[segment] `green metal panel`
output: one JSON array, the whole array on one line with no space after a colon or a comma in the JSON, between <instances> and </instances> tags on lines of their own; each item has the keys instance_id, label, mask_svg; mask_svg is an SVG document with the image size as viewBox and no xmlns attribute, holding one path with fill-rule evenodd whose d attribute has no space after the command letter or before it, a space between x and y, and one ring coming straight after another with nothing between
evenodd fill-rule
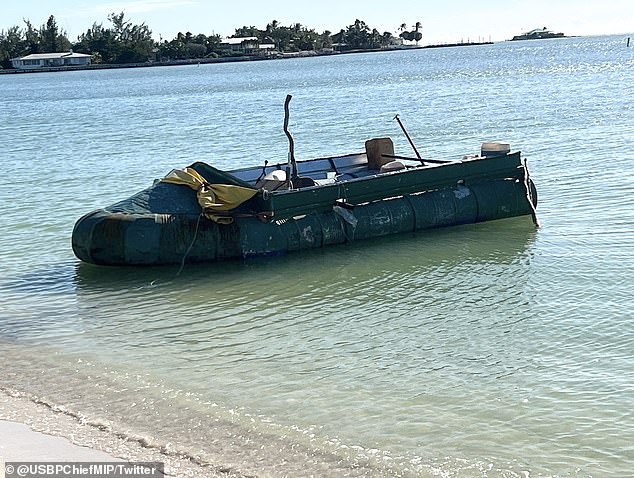
<instances>
[{"instance_id":1,"label":"green metal panel","mask_svg":"<svg viewBox=\"0 0 634 478\"><path fill-rule=\"evenodd\" d=\"M308 210L329 210L335 201L342 200L352 204L357 204L397 196L453 186L461 180L469 184L488 180L508 178L523 178L524 172L521 161L520 153L516 152L503 156L490 157L434 166L403 170L390 173L300 190L278 191L271 193L269 198L258 205L264 210L274 212L275 217L283 218L302 213Z\"/></svg>"}]
</instances>

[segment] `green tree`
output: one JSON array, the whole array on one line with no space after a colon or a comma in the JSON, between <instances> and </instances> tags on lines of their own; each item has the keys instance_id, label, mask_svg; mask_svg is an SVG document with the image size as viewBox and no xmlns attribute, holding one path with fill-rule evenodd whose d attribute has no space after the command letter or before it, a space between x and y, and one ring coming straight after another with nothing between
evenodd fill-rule
<instances>
[{"instance_id":1,"label":"green tree","mask_svg":"<svg viewBox=\"0 0 634 478\"><path fill-rule=\"evenodd\" d=\"M102 61L109 64L147 62L154 54L155 43L151 36L151 31L145 24L135 25L125 19L123 11L119 14L112 13L107 18L112 24L111 28L104 28L102 24L95 23L87 32L79 36L78 41L72 46L76 50L92 54L95 61Z\"/></svg>"},{"instance_id":2,"label":"green tree","mask_svg":"<svg viewBox=\"0 0 634 478\"><path fill-rule=\"evenodd\" d=\"M93 63L113 63L116 61L118 48L112 30L104 28L101 24L93 23L92 27L87 30L84 34L80 35L77 42L73 45L73 49L93 55Z\"/></svg>"},{"instance_id":3,"label":"green tree","mask_svg":"<svg viewBox=\"0 0 634 478\"><path fill-rule=\"evenodd\" d=\"M414 39L418 45L419 42L422 38L422 33L419 32L419 31L422 27L422 25L420 21L417 21L415 25L414 26L415 29L413 33L414 33Z\"/></svg>"},{"instance_id":4,"label":"green tree","mask_svg":"<svg viewBox=\"0 0 634 478\"><path fill-rule=\"evenodd\" d=\"M255 37L261 40L264 36L262 30L260 30L254 26L243 26L243 27L235 29L234 38Z\"/></svg>"},{"instance_id":5,"label":"green tree","mask_svg":"<svg viewBox=\"0 0 634 478\"><path fill-rule=\"evenodd\" d=\"M315 50L315 45L319 37L319 36L313 29L309 29L302 27L298 22L294 27L294 44L297 49L301 51L310 51Z\"/></svg>"},{"instance_id":6,"label":"green tree","mask_svg":"<svg viewBox=\"0 0 634 478\"><path fill-rule=\"evenodd\" d=\"M365 22L358 19L356 19L354 23L349 26L346 31L346 41L351 48L366 48L368 43L369 28Z\"/></svg>"},{"instance_id":7,"label":"green tree","mask_svg":"<svg viewBox=\"0 0 634 478\"><path fill-rule=\"evenodd\" d=\"M124 11L119 14L111 13L108 18L112 24L113 37L117 47L115 63L134 63L147 61L153 56L154 42L151 35L151 30L143 23L139 25L135 25L124 19Z\"/></svg>"},{"instance_id":8,"label":"green tree","mask_svg":"<svg viewBox=\"0 0 634 478\"><path fill-rule=\"evenodd\" d=\"M52 14L48 19L46 24L41 26L39 33L40 41L40 51L54 53L55 52L67 51L71 46L65 32L59 30L54 16Z\"/></svg>"},{"instance_id":9,"label":"green tree","mask_svg":"<svg viewBox=\"0 0 634 478\"><path fill-rule=\"evenodd\" d=\"M186 44L186 52L188 59L195 59L204 58L207 54L207 50L205 46L206 45L191 42L191 43Z\"/></svg>"},{"instance_id":10,"label":"green tree","mask_svg":"<svg viewBox=\"0 0 634 478\"><path fill-rule=\"evenodd\" d=\"M34 54L41 53L40 44L41 46L41 40L39 32L36 30L28 20L24 20L26 25L26 29L24 33L24 49L23 54Z\"/></svg>"},{"instance_id":11,"label":"green tree","mask_svg":"<svg viewBox=\"0 0 634 478\"><path fill-rule=\"evenodd\" d=\"M158 45L159 58L163 61L172 60L193 59L218 56L221 39L219 35L213 35L207 36L203 34L194 35L189 32L184 34L179 32L173 40L169 41L165 41Z\"/></svg>"},{"instance_id":12,"label":"green tree","mask_svg":"<svg viewBox=\"0 0 634 478\"><path fill-rule=\"evenodd\" d=\"M24 43L23 34L19 26L13 26L8 28L6 32L4 30L0 31L0 66L7 68L11 67L11 59L21 56L23 53Z\"/></svg>"},{"instance_id":13,"label":"green tree","mask_svg":"<svg viewBox=\"0 0 634 478\"><path fill-rule=\"evenodd\" d=\"M380 48L382 45L383 41L383 37L380 33L375 27L371 32L369 36L368 43L368 47L373 49Z\"/></svg>"},{"instance_id":14,"label":"green tree","mask_svg":"<svg viewBox=\"0 0 634 478\"><path fill-rule=\"evenodd\" d=\"M288 51L292 50L294 45L293 36L290 28L283 26L277 28L273 35L273 38L277 47L279 51Z\"/></svg>"},{"instance_id":15,"label":"green tree","mask_svg":"<svg viewBox=\"0 0 634 478\"><path fill-rule=\"evenodd\" d=\"M343 34L342 42L346 44L349 49L365 49L370 48L370 29L367 24L363 21L356 19L355 22L347 27Z\"/></svg>"},{"instance_id":16,"label":"green tree","mask_svg":"<svg viewBox=\"0 0 634 478\"><path fill-rule=\"evenodd\" d=\"M46 24L41 27L40 32L42 47L43 51L50 52L57 52L57 46L58 28L55 19L53 15L51 15L48 20Z\"/></svg>"},{"instance_id":17,"label":"green tree","mask_svg":"<svg viewBox=\"0 0 634 478\"><path fill-rule=\"evenodd\" d=\"M64 51L72 47L77 51L92 54L94 63L102 62L111 64L149 61L158 51L158 56L161 60L192 59L215 56L221 53L220 45L221 37L217 35L192 34L192 32L180 33L172 40L155 43L151 36L151 31L144 23L136 25L126 19L124 13L111 13L107 18L112 26L106 27L96 22L71 45L64 31L60 30L53 15L49 16L48 20L39 30L35 29L29 21L25 20L26 28L12 27L6 31L0 31L0 65L9 66L11 58L34 53ZM253 26L245 26L235 29L234 37L255 37L261 42L274 43L279 51L305 51L327 48L331 48L334 42L356 49L380 48L394 43L396 39L388 32L381 33L376 29L372 29L363 21L356 19L354 23L333 36L329 30L320 34L300 23L294 23L289 26L284 26L274 19L262 30ZM405 32L406 24L401 25L401 37L413 35L412 39L419 40L421 24L417 22L414 32Z\"/></svg>"},{"instance_id":18,"label":"green tree","mask_svg":"<svg viewBox=\"0 0 634 478\"><path fill-rule=\"evenodd\" d=\"M329 30L325 30L322 34L319 35L317 40L316 47L316 48L321 49L328 48L332 48L333 41L332 40L332 34Z\"/></svg>"},{"instance_id":19,"label":"green tree","mask_svg":"<svg viewBox=\"0 0 634 478\"><path fill-rule=\"evenodd\" d=\"M244 26L235 30L233 38L246 37L256 37L262 43L274 43L278 51L309 51L318 48L324 48L332 46L332 41L330 32L320 35L314 29L310 29L304 26L300 23L295 23L288 26L282 26L277 20L273 20L267 24L264 30L260 30L254 26Z\"/></svg>"},{"instance_id":20,"label":"green tree","mask_svg":"<svg viewBox=\"0 0 634 478\"><path fill-rule=\"evenodd\" d=\"M217 54L220 50L221 36L216 34L211 35L206 37L206 41L205 44L207 48L207 56L214 54Z\"/></svg>"},{"instance_id":21,"label":"green tree","mask_svg":"<svg viewBox=\"0 0 634 478\"><path fill-rule=\"evenodd\" d=\"M277 30L279 26L279 22L276 20L272 20L271 23L267 24L265 31L265 35L271 37L276 30Z\"/></svg>"},{"instance_id":22,"label":"green tree","mask_svg":"<svg viewBox=\"0 0 634 478\"><path fill-rule=\"evenodd\" d=\"M414 30L410 32L406 31L402 31L399 36L405 40L412 41L416 41L417 45L422 38L422 33L418 32L422 27L421 22L416 22L416 24L412 27Z\"/></svg>"}]
</instances>

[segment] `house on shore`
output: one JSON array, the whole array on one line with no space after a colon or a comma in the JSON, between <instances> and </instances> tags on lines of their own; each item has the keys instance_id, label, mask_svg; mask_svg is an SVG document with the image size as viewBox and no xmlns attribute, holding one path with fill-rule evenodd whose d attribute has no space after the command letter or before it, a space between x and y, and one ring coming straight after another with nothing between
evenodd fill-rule
<instances>
[{"instance_id":1,"label":"house on shore","mask_svg":"<svg viewBox=\"0 0 634 478\"><path fill-rule=\"evenodd\" d=\"M220 48L224 51L233 54L247 55L270 56L274 54L276 50L276 48L274 44L261 43L257 37L239 37L235 38L225 38L220 44Z\"/></svg>"},{"instance_id":2,"label":"house on shore","mask_svg":"<svg viewBox=\"0 0 634 478\"><path fill-rule=\"evenodd\" d=\"M17 69L33 69L51 67L80 66L91 65L91 55L88 54L76 53L71 50L67 52L32 54L25 56L11 59L12 66Z\"/></svg>"}]
</instances>

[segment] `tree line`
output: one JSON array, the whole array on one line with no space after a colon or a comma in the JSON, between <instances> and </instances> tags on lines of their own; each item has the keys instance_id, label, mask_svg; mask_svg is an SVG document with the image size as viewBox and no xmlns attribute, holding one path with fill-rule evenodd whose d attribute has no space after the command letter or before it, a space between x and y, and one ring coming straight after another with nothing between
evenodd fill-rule
<instances>
[{"instance_id":1,"label":"tree line","mask_svg":"<svg viewBox=\"0 0 634 478\"><path fill-rule=\"evenodd\" d=\"M207 58L235 54L221 48L222 36L179 32L172 40L153 40L151 31L145 23L137 25L127 20L122 12L118 14L113 13L108 16L109 26L96 22L74 42L70 41L66 32L58 26L55 17L51 14L46 23L37 28L28 20L24 20L25 27L13 26L5 30L0 30L0 67L11 68L10 59L37 53L52 53L72 50L92 55L92 63L118 64ZM318 50L335 46L339 49L376 49L400 43L399 39L388 32L381 33L376 29L372 29L364 21L358 20L334 34L327 30L321 33L297 23L285 27L274 20L261 29L251 26L244 26L236 29L232 37L256 37L262 43L274 44L278 52L292 52ZM402 24L400 38L410 39ZM416 22L416 34L421 22ZM413 39L420 40L419 34Z\"/></svg>"}]
</instances>

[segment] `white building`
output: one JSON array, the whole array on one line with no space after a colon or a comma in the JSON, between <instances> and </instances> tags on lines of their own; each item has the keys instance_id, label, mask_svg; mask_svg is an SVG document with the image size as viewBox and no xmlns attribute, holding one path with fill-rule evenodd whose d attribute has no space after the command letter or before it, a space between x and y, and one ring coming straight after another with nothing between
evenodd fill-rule
<instances>
[{"instance_id":1,"label":"white building","mask_svg":"<svg viewBox=\"0 0 634 478\"><path fill-rule=\"evenodd\" d=\"M264 55L269 56L273 54L276 49L275 44L269 44L261 43L257 37L240 37L236 38L226 38L220 43L220 47L224 50L245 55Z\"/></svg>"},{"instance_id":2,"label":"white building","mask_svg":"<svg viewBox=\"0 0 634 478\"><path fill-rule=\"evenodd\" d=\"M220 48L236 53L247 54L251 54L258 50L259 46L259 42L258 38L254 37L241 37L237 38L227 38L220 43Z\"/></svg>"},{"instance_id":3,"label":"white building","mask_svg":"<svg viewBox=\"0 0 634 478\"><path fill-rule=\"evenodd\" d=\"M47 67L74 66L91 65L91 55L79 53L76 53L71 50L68 52L50 53L36 54L32 54L22 57L11 59L13 67L17 69L33 69Z\"/></svg>"}]
</instances>

